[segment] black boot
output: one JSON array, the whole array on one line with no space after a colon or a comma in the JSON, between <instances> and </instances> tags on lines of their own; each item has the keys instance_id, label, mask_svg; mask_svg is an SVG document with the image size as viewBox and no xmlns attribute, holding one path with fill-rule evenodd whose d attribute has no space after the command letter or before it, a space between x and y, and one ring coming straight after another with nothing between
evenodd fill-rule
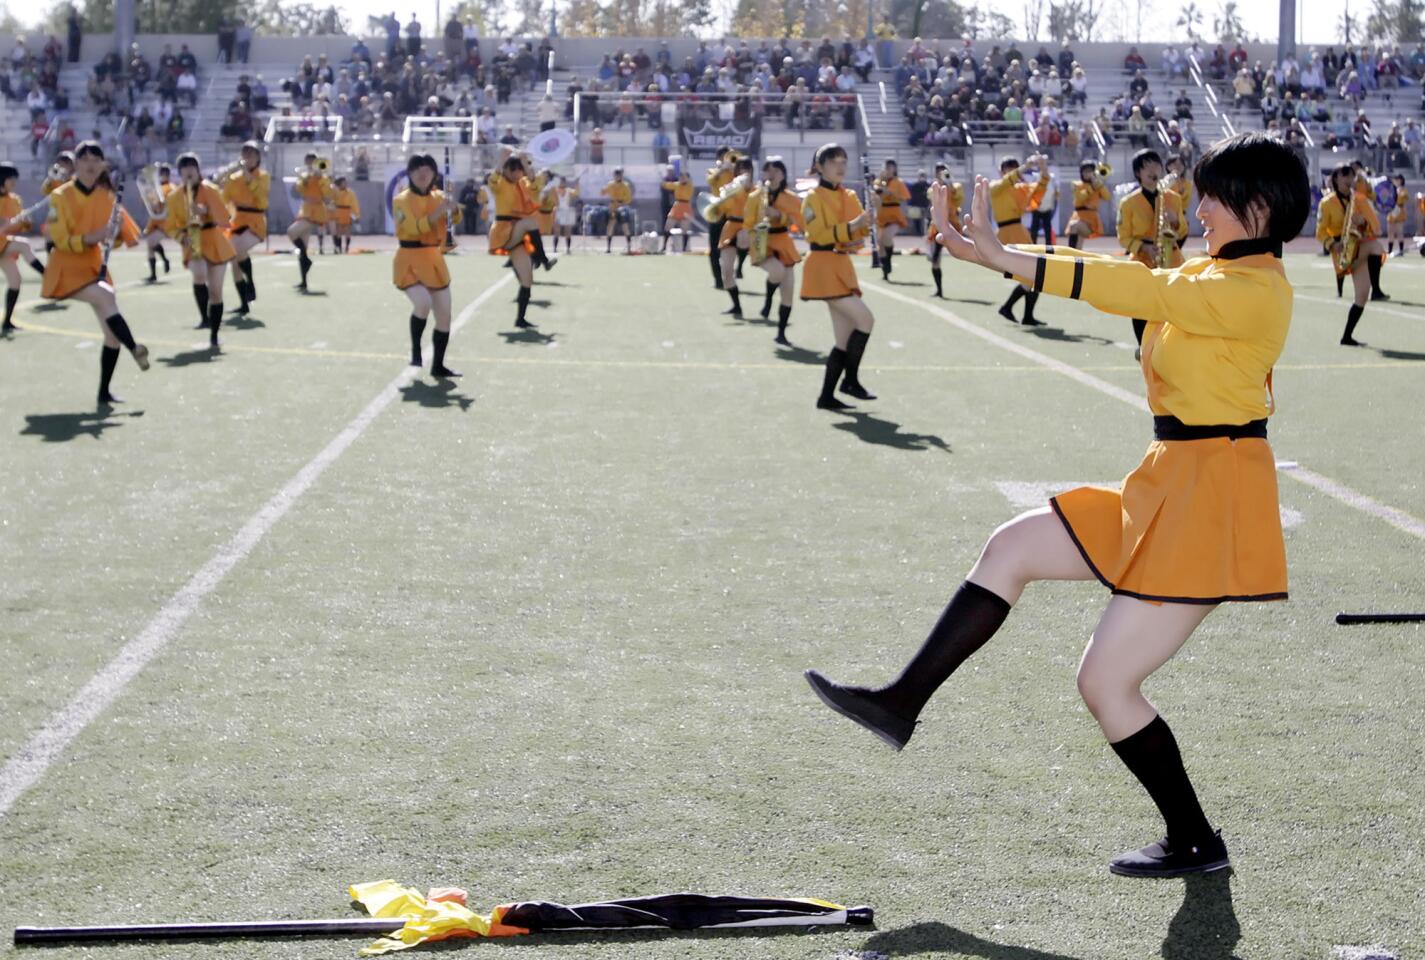
<instances>
[{"instance_id":1,"label":"black boot","mask_svg":"<svg viewBox=\"0 0 1425 960\"><path fill-rule=\"evenodd\" d=\"M104 345L101 350L101 374L97 400L100 405L122 402L121 398L111 394L110 387L113 374L116 368L119 355L119 348Z\"/></svg>"},{"instance_id":2,"label":"black boot","mask_svg":"<svg viewBox=\"0 0 1425 960\"><path fill-rule=\"evenodd\" d=\"M434 352L431 375L442 378L451 378L460 377L461 373L445 366L444 359L450 336L450 331L433 330L432 337Z\"/></svg>"},{"instance_id":3,"label":"black boot","mask_svg":"<svg viewBox=\"0 0 1425 960\"><path fill-rule=\"evenodd\" d=\"M721 261L719 244L723 225L721 221L709 224L709 260L714 280L715 289L723 289L724 285L722 277L720 261Z\"/></svg>"},{"instance_id":4,"label":"black boot","mask_svg":"<svg viewBox=\"0 0 1425 960\"><path fill-rule=\"evenodd\" d=\"M791 345L787 339L785 333L792 310L791 305L783 304L779 306L778 331L774 341L783 345Z\"/></svg>"},{"instance_id":5,"label":"black boot","mask_svg":"<svg viewBox=\"0 0 1425 960\"><path fill-rule=\"evenodd\" d=\"M818 695L828 706L865 727L898 750L909 740L920 713L935 691L973 654L988 642L1002 625L1011 608L1009 603L988 589L967 580L962 583L943 611L919 650L894 681L878 689L837 684L814 670L805 671L805 676Z\"/></svg>"},{"instance_id":6,"label":"black boot","mask_svg":"<svg viewBox=\"0 0 1425 960\"><path fill-rule=\"evenodd\" d=\"M1372 291L1370 300L1375 301L1387 301L1391 298L1380 288L1380 276L1384 257L1378 255L1370 255L1367 259L1368 272Z\"/></svg>"},{"instance_id":7,"label":"black boot","mask_svg":"<svg viewBox=\"0 0 1425 960\"><path fill-rule=\"evenodd\" d=\"M0 324L0 334L9 334L17 329L12 320L13 314L20 295L20 290L16 288L7 288L6 292L3 324Z\"/></svg>"},{"instance_id":8,"label":"black boot","mask_svg":"<svg viewBox=\"0 0 1425 960\"><path fill-rule=\"evenodd\" d=\"M760 316L764 319L769 318L774 295L779 286L769 280L765 286L765 297L764 304L760 312Z\"/></svg>"},{"instance_id":9,"label":"black boot","mask_svg":"<svg viewBox=\"0 0 1425 960\"><path fill-rule=\"evenodd\" d=\"M1004 304L999 308L998 313L1006 319L1014 323L1019 323L1012 311L1013 306L1025 295L1026 291L1023 286L1016 284Z\"/></svg>"},{"instance_id":10,"label":"black boot","mask_svg":"<svg viewBox=\"0 0 1425 960\"><path fill-rule=\"evenodd\" d=\"M844 403L834 396L835 387L845 368L846 358L846 352L838 347L833 347L828 356L824 376L823 388L815 406L820 409L839 410L851 409L851 405Z\"/></svg>"},{"instance_id":11,"label":"black boot","mask_svg":"<svg viewBox=\"0 0 1425 960\"><path fill-rule=\"evenodd\" d=\"M209 312L208 313L209 291L206 283L193 284L193 294L199 312L200 320L195 329L203 329L208 326Z\"/></svg>"},{"instance_id":12,"label":"black boot","mask_svg":"<svg viewBox=\"0 0 1425 960\"><path fill-rule=\"evenodd\" d=\"M531 295L531 288L527 287L521 286L517 295L517 318L515 324L516 328L533 328L535 325L526 320L526 314Z\"/></svg>"},{"instance_id":13,"label":"black boot","mask_svg":"<svg viewBox=\"0 0 1425 960\"><path fill-rule=\"evenodd\" d=\"M423 332L426 325L426 318L411 314L409 321L409 325L411 344L411 355L410 366L423 367L422 349L421 345Z\"/></svg>"},{"instance_id":14,"label":"black boot","mask_svg":"<svg viewBox=\"0 0 1425 960\"><path fill-rule=\"evenodd\" d=\"M1022 324L1028 326L1041 325L1045 325L1044 322L1037 320L1034 316L1034 309L1040 295L1039 293L1030 291L1025 294L1025 309Z\"/></svg>"},{"instance_id":15,"label":"black boot","mask_svg":"<svg viewBox=\"0 0 1425 960\"><path fill-rule=\"evenodd\" d=\"M219 332L223 319L223 310L221 301L209 304L209 326L210 339L209 348L214 351L220 348Z\"/></svg>"},{"instance_id":16,"label":"black boot","mask_svg":"<svg viewBox=\"0 0 1425 960\"><path fill-rule=\"evenodd\" d=\"M931 270L935 288L934 297L944 299L943 288L942 269L938 266L933 266Z\"/></svg>"},{"instance_id":17,"label":"black boot","mask_svg":"<svg viewBox=\"0 0 1425 960\"><path fill-rule=\"evenodd\" d=\"M121 314L116 313L105 319L105 324L124 348L129 350L141 370L148 370L150 366L148 349L143 345L136 342L126 321Z\"/></svg>"},{"instance_id":18,"label":"black boot","mask_svg":"<svg viewBox=\"0 0 1425 960\"><path fill-rule=\"evenodd\" d=\"M732 301L732 306L727 310L723 311L724 314L729 314L735 318L741 319L743 315L740 304L740 291L735 285L726 289Z\"/></svg>"},{"instance_id":19,"label":"black boot","mask_svg":"<svg viewBox=\"0 0 1425 960\"><path fill-rule=\"evenodd\" d=\"M845 376L840 388L841 392L863 400L874 400L878 398L859 382L859 367L871 334L858 330L851 333L846 351Z\"/></svg>"},{"instance_id":20,"label":"black boot","mask_svg":"<svg viewBox=\"0 0 1425 960\"><path fill-rule=\"evenodd\" d=\"M1202 810L1184 766L1177 743L1170 729L1160 715L1146 725L1129 736L1110 745L1114 751L1148 792L1164 819L1168 835L1163 840L1115 858L1108 869L1115 874L1131 876L1167 877L1218 870L1230 865L1219 833L1215 833Z\"/></svg>"},{"instance_id":21,"label":"black boot","mask_svg":"<svg viewBox=\"0 0 1425 960\"><path fill-rule=\"evenodd\" d=\"M1353 333L1364 311L1364 306L1353 304L1349 309L1347 323L1340 341L1340 345L1357 346L1363 345L1353 337Z\"/></svg>"}]
</instances>

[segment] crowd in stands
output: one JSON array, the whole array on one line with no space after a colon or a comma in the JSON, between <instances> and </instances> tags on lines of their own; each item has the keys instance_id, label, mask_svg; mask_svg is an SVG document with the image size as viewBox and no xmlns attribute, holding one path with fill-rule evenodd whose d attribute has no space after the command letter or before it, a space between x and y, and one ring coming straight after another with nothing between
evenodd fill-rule
<instances>
[{"instance_id":1,"label":"crowd in stands","mask_svg":"<svg viewBox=\"0 0 1425 960\"><path fill-rule=\"evenodd\" d=\"M693 55L676 64L666 43L651 56L643 47L606 54L590 78L572 78L565 91L564 117L574 119L574 95L581 94L578 121L601 129L645 126L658 131L674 123L727 120L757 125L772 117L789 127L805 129L852 129L856 122L856 95L875 67L875 54L869 41L857 41L848 36L842 42L782 39L771 43L711 45L703 41Z\"/></svg>"}]
</instances>

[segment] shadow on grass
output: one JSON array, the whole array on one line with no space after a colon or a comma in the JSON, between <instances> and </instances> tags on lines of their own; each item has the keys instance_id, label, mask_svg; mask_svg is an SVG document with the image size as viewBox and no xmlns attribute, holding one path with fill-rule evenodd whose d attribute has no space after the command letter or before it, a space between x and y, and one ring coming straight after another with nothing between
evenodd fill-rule
<instances>
[{"instance_id":1,"label":"shadow on grass","mask_svg":"<svg viewBox=\"0 0 1425 960\"><path fill-rule=\"evenodd\" d=\"M1418 361L1425 361L1425 353L1395 350L1386 348L1378 348L1377 352L1384 358L1395 360Z\"/></svg>"},{"instance_id":2,"label":"shadow on grass","mask_svg":"<svg viewBox=\"0 0 1425 960\"><path fill-rule=\"evenodd\" d=\"M221 351L208 347L204 347L165 357L159 358L159 362L171 368L179 368L202 363L212 363L219 359L222 355Z\"/></svg>"},{"instance_id":3,"label":"shadow on grass","mask_svg":"<svg viewBox=\"0 0 1425 960\"><path fill-rule=\"evenodd\" d=\"M875 934L860 948L865 952L881 953L891 957L921 954L931 956L942 954L985 958L985 960L1081 960L1076 957L1024 947L993 942L940 922L926 922Z\"/></svg>"},{"instance_id":4,"label":"shadow on grass","mask_svg":"<svg viewBox=\"0 0 1425 960\"><path fill-rule=\"evenodd\" d=\"M982 306L994 306L995 302L981 299L964 297L950 297L946 296L940 297L931 296L931 301L940 300L947 302L961 303Z\"/></svg>"},{"instance_id":5,"label":"shadow on grass","mask_svg":"<svg viewBox=\"0 0 1425 960\"><path fill-rule=\"evenodd\" d=\"M30 308L34 312L51 312L64 311L69 309L69 304L57 301L45 301Z\"/></svg>"},{"instance_id":6,"label":"shadow on grass","mask_svg":"<svg viewBox=\"0 0 1425 960\"><path fill-rule=\"evenodd\" d=\"M864 442L910 451L918 451L932 448L939 449L948 454L953 452L948 443L936 435L901 432L899 423L881 419L867 413L856 411L849 411L844 414L852 419L835 423L833 427L853 434Z\"/></svg>"},{"instance_id":7,"label":"shadow on grass","mask_svg":"<svg viewBox=\"0 0 1425 960\"><path fill-rule=\"evenodd\" d=\"M523 344L546 345L556 340L558 333L545 333L535 329L518 329L513 331L501 331L498 335L504 339L507 344Z\"/></svg>"},{"instance_id":8,"label":"shadow on grass","mask_svg":"<svg viewBox=\"0 0 1425 960\"><path fill-rule=\"evenodd\" d=\"M1052 326L1030 326L1022 329L1041 339L1054 342L1075 343L1095 343L1110 347L1116 342L1111 338L1088 334L1074 334Z\"/></svg>"},{"instance_id":9,"label":"shadow on grass","mask_svg":"<svg viewBox=\"0 0 1425 960\"><path fill-rule=\"evenodd\" d=\"M97 440L107 430L123 426L118 417L136 418L144 416L143 410L117 414L111 404L100 405L94 412L25 415L26 424L19 434L23 436L36 436L46 443L66 442L85 435Z\"/></svg>"},{"instance_id":10,"label":"shadow on grass","mask_svg":"<svg viewBox=\"0 0 1425 960\"><path fill-rule=\"evenodd\" d=\"M778 359L790 362L811 365L824 365L827 359L826 355L817 352L803 347L793 345L791 346L778 346L774 356Z\"/></svg>"},{"instance_id":11,"label":"shadow on grass","mask_svg":"<svg viewBox=\"0 0 1425 960\"><path fill-rule=\"evenodd\" d=\"M416 380L400 388L403 401L417 403L423 407L440 409L456 406L462 411L467 411L475 402L474 398L457 392L457 384L450 380L443 380L433 383L422 380Z\"/></svg>"},{"instance_id":12,"label":"shadow on grass","mask_svg":"<svg viewBox=\"0 0 1425 960\"><path fill-rule=\"evenodd\" d=\"M265 323L261 320L249 315L243 316L235 315L227 317L223 320L223 327L239 330L248 330L265 328Z\"/></svg>"}]
</instances>

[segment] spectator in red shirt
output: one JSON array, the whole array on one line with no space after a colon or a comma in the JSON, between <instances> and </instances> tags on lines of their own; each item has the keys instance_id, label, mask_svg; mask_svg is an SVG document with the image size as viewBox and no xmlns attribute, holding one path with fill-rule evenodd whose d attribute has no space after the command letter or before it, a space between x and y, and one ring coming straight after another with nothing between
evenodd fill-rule
<instances>
[{"instance_id":1,"label":"spectator in red shirt","mask_svg":"<svg viewBox=\"0 0 1425 960\"><path fill-rule=\"evenodd\" d=\"M1127 55L1125 56L1123 66L1125 72L1133 72L1139 70L1143 70L1147 68L1147 64L1145 60L1138 51L1136 46L1131 46Z\"/></svg>"}]
</instances>

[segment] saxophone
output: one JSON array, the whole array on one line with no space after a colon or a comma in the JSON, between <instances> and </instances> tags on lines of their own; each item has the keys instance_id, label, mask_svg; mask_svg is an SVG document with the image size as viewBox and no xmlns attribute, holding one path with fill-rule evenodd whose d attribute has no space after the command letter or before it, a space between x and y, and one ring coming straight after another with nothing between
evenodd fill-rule
<instances>
[{"instance_id":1,"label":"saxophone","mask_svg":"<svg viewBox=\"0 0 1425 960\"><path fill-rule=\"evenodd\" d=\"M761 264L768 256L769 239L771 227L772 204L770 180L763 180L760 187L762 195L759 218L753 229L750 256L754 264Z\"/></svg>"},{"instance_id":2,"label":"saxophone","mask_svg":"<svg viewBox=\"0 0 1425 960\"><path fill-rule=\"evenodd\" d=\"M735 178L722 188L713 200L704 206L701 212L704 219L710 223L720 221L724 218L721 209L722 205L732 198L745 192L750 187L750 177L745 174Z\"/></svg>"},{"instance_id":3,"label":"saxophone","mask_svg":"<svg viewBox=\"0 0 1425 960\"><path fill-rule=\"evenodd\" d=\"M1156 266L1161 269L1169 266L1171 262L1171 250L1176 246L1177 236L1175 228L1169 225L1167 219L1168 195L1177 184L1178 178L1176 174L1170 174L1160 182L1155 204L1155 212L1156 232L1155 243L1157 251Z\"/></svg>"},{"instance_id":4,"label":"saxophone","mask_svg":"<svg viewBox=\"0 0 1425 960\"><path fill-rule=\"evenodd\" d=\"M193 184L185 184L185 195L187 211L187 221L183 243L190 259L201 257L201 241L202 221L196 209L198 186Z\"/></svg>"},{"instance_id":5,"label":"saxophone","mask_svg":"<svg viewBox=\"0 0 1425 960\"><path fill-rule=\"evenodd\" d=\"M1336 275L1341 278L1353 272L1361 238L1361 231L1354 223L1358 193L1353 183L1349 200L1346 206L1341 249L1336 265Z\"/></svg>"}]
</instances>

